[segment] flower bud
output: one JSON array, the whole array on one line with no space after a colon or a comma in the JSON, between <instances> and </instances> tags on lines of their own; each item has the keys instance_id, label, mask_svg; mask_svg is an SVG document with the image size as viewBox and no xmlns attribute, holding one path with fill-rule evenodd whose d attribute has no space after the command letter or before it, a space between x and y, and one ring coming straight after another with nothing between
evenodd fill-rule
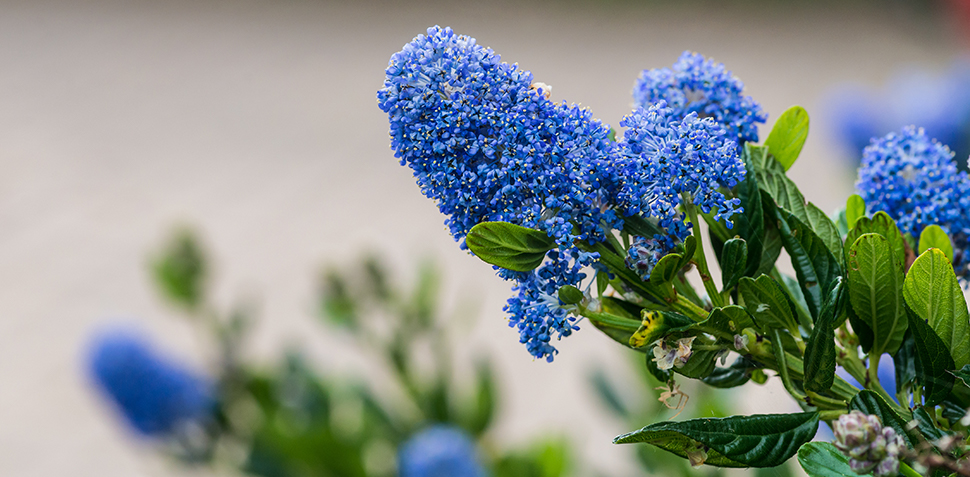
<instances>
[{"instance_id":1,"label":"flower bud","mask_svg":"<svg viewBox=\"0 0 970 477\"><path fill-rule=\"evenodd\" d=\"M867 415L854 409L848 414L842 415L834 424L835 446L850 458L849 463L853 471L859 474L872 472L876 477L887 477L896 475L899 465L898 457L903 448L903 439L890 427L884 427L876 415Z\"/></svg>"}]
</instances>

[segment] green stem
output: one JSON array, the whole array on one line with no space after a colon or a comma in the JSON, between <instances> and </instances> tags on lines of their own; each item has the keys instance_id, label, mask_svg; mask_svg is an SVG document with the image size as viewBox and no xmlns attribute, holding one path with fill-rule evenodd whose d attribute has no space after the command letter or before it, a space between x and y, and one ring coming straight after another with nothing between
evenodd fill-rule
<instances>
[{"instance_id":1,"label":"green stem","mask_svg":"<svg viewBox=\"0 0 970 477\"><path fill-rule=\"evenodd\" d=\"M702 235L695 205L690 200L689 194L682 194L682 203L688 213L693 235L696 241L696 249L692 261L696 264L706 291L714 307L721 307L725 304L722 296L718 290L710 274L708 267L704 248Z\"/></svg>"},{"instance_id":2,"label":"green stem","mask_svg":"<svg viewBox=\"0 0 970 477\"><path fill-rule=\"evenodd\" d=\"M909 466L904 462L900 461L899 473L907 477L924 477L917 472Z\"/></svg>"},{"instance_id":3,"label":"green stem","mask_svg":"<svg viewBox=\"0 0 970 477\"><path fill-rule=\"evenodd\" d=\"M827 410L819 412L819 419L825 421L831 421L836 420L842 415L847 413L849 411L842 409L844 410Z\"/></svg>"},{"instance_id":4,"label":"green stem","mask_svg":"<svg viewBox=\"0 0 970 477\"><path fill-rule=\"evenodd\" d=\"M776 329L771 331L772 346L778 365L778 369L776 370L781 378L785 388L796 400L803 400L807 397L796 389L790 378L786 354L783 347L780 331Z\"/></svg>"}]
</instances>

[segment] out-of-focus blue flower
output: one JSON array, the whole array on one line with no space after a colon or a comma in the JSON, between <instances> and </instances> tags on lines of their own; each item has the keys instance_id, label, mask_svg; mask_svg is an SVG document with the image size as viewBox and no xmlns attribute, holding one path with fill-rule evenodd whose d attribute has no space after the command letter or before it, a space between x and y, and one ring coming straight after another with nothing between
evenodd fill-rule
<instances>
[{"instance_id":1,"label":"out-of-focus blue flower","mask_svg":"<svg viewBox=\"0 0 970 477\"><path fill-rule=\"evenodd\" d=\"M937 139L955 152L959 161L958 167L965 168L965 161L970 152L970 62L954 62L950 70L941 75L935 75L921 69L911 68L898 71L881 90L874 90L861 85L843 85L830 92L825 108L835 133L849 148L857 159L872 137L880 136L910 124L915 124L924 128L929 136Z\"/></svg>"},{"instance_id":2,"label":"out-of-focus blue flower","mask_svg":"<svg viewBox=\"0 0 970 477\"><path fill-rule=\"evenodd\" d=\"M724 187L731 188L744 179L746 170L738 155L735 141L727 136L723 127L710 118L700 119L694 111L683 117L661 100L647 109L639 108L621 121L620 125L628 128L620 144L623 156L619 162L621 174L626 180L619 194L619 200L626 208L626 216L638 213L658 218L660 226L672 236L682 240L690 233L690 227L685 222L685 215L677 210L685 195L706 214L715 211L715 220L723 219L729 229L733 225L729 218L735 213L741 212L740 199L727 199L718 188Z\"/></svg>"},{"instance_id":3,"label":"out-of-focus blue flower","mask_svg":"<svg viewBox=\"0 0 970 477\"><path fill-rule=\"evenodd\" d=\"M478 461L474 443L466 433L454 427L439 425L424 430L413 436L399 448L398 455L399 477L483 477L487 474Z\"/></svg>"},{"instance_id":4,"label":"out-of-focus blue flower","mask_svg":"<svg viewBox=\"0 0 970 477\"><path fill-rule=\"evenodd\" d=\"M612 163L616 145L608 138L609 127L592 118L588 110L549 101L549 86L533 82L531 73L500 61L497 54L476 44L473 38L456 34L449 28L433 27L393 55L387 68L384 86L378 93L379 107L389 115L391 145L402 164L410 166L422 192L437 203L455 240L461 240L475 224L485 221L506 221L541 230L568 247L575 238L600 240L609 228L621 223L609 206L615 193L616 176Z\"/></svg>"},{"instance_id":5,"label":"out-of-focus blue flower","mask_svg":"<svg viewBox=\"0 0 970 477\"><path fill-rule=\"evenodd\" d=\"M116 329L100 333L92 340L89 350L88 363L92 380L116 406L136 431L147 436L161 436L173 432L179 424L206 419L211 414L214 403L211 384L155 352L145 338L131 331Z\"/></svg>"},{"instance_id":6,"label":"out-of-focus blue flower","mask_svg":"<svg viewBox=\"0 0 970 477\"><path fill-rule=\"evenodd\" d=\"M880 361L877 374L880 384L897 403L896 390L896 377L894 359L889 355L885 355ZM836 368L836 374L840 377L858 388L862 389L865 387L856 380L843 368L840 366Z\"/></svg>"},{"instance_id":7,"label":"out-of-focus blue flower","mask_svg":"<svg viewBox=\"0 0 970 477\"><path fill-rule=\"evenodd\" d=\"M733 139L739 147L746 141L758 142L757 123L765 123L768 115L762 111L761 106L750 97L743 94L744 84L721 64L690 51L685 51L671 68L644 70L635 84L633 93L635 105L646 109L660 100L665 100L678 119L695 112L700 118L712 118L727 130L729 138Z\"/></svg>"},{"instance_id":8,"label":"out-of-focus blue flower","mask_svg":"<svg viewBox=\"0 0 970 477\"><path fill-rule=\"evenodd\" d=\"M950 234L966 234L968 230L968 213L970 209L969 183L965 172L958 172L950 149L928 136L923 129L908 125L898 133L891 133L881 138L874 138L872 142L864 151L856 188L866 203L868 214L883 210L894 219L902 232L918 237L924 227L935 224L939 225Z\"/></svg>"},{"instance_id":9,"label":"out-of-focus blue flower","mask_svg":"<svg viewBox=\"0 0 970 477\"><path fill-rule=\"evenodd\" d=\"M649 280L652 270L662 257L668 253L670 249L667 245L666 241L652 237L649 238L637 237L629 248L626 263L629 268L633 270L644 280Z\"/></svg>"}]
</instances>

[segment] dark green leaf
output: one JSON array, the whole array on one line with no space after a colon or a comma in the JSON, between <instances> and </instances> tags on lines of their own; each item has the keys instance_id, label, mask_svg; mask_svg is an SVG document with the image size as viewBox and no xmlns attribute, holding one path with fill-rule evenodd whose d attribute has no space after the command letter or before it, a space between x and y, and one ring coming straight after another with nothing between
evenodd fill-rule
<instances>
[{"instance_id":1,"label":"dark green leaf","mask_svg":"<svg viewBox=\"0 0 970 477\"><path fill-rule=\"evenodd\" d=\"M825 296L830 292L836 278L841 275L841 267L839 262L822 241L811 229L791 213L781 209L775 209L775 215L778 220L780 236L783 244L791 259L792 264L812 316L817 319Z\"/></svg>"},{"instance_id":2,"label":"dark green leaf","mask_svg":"<svg viewBox=\"0 0 970 477\"><path fill-rule=\"evenodd\" d=\"M743 301L745 307L763 331L778 328L785 330L797 330L798 326L795 317L794 305L778 283L766 275L762 275L755 280L749 277L742 278L739 283L739 294Z\"/></svg>"},{"instance_id":3,"label":"dark green leaf","mask_svg":"<svg viewBox=\"0 0 970 477\"><path fill-rule=\"evenodd\" d=\"M713 350L695 350L691 355L687 363L682 367L676 367L671 370L677 373L693 379L702 379L709 376L715 369L718 352Z\"/></svg>"},{"instance_id":4,"label":"dark green leaf","mask_svg":"<svg viewBox=\"0 0 970 477\"><path fill-rule=\"evenodd\" d=\"M803 445L798 451L798 462L809 477L843 477L872 476L872 473L862 474L856 474L849 465L847 456L837 449L833 444L826 442L810 442Z\"/></svg>"},{"instance_id":5,"label":"dark green leaf","mask_svg":"<svg viewBox=\"0 0 970 477\"><path fill-rule=\"evenodd\" d=\"M748 274L748 276L758 276L764 274L768 274L774 268L783 247L783 244L779 230L775 227L765 228L765 236L762 251L762 255L757 270L752 274Z\"/></svg>"},{"instance_id":6,"label":"dark green leaf","mask_svg":"<svg viewBox=\"0 0 970 477\"><path fill-rule=\"evenodd\" d=\"M869 233L859 237L851 247L848 258L848 272L850 301L853 309L857 316L872 329L874 338L871 354L894 353L899 347L908 325L905 316L903 293L903 273L887 240L881 234Z\"/></svg>"},{"instance_id":7,"label":"dark green leaf","mask_svg":"<svg viewBox=\"0 0 970 477\"><path fill-rule=\"evenodd\" d=\"M853 194L848 197L845 212L845 216L847 227L850 230L854 228L859 219L865 216L865 202L863 198L857 194Z\"/></svg>"},{"instance_id":8,"label":"dark green leaf","mask_svg":"<svg viewBox=\"0 0 970 477\"><path fill-rule=\"evenodd\" d=\"M860 217L847 235L844 245L844 253L848 256L851 247L860 236L867 233L875 233L884 237L889 243L896 257L897 262L901 268L905 263L905 242L893 219L889 215L882 211L875 214L871 219L867 217Z\"/></svg>"},{"instance_id":9,"label":"dark green leaf","mask_svg":"<svg viewBox=\"0 0 970 477\"><path fill-rule=\"evenodd\" d=\"M788 171L799 155L807 137L809 126L809 116L803 107L795 105L789 108L779 117L764 143L768 148L769 153Z\"/></svg>"},{"instance_id":10,"label":"dark green leaf","mask_svg":"<svg viewBox=\"0 0 970 477\"><path fill-rule=\"evenodd\" d=\"M707 418L676 422L669 421L659 422L614 439L614 443L648 443L683 457L700 445L707 448L706 464L721 467L773 467L781 464L794 455L800 446L813 438L817 430L819 416L817 412L744 416L734 416L726 418Z\"/></svg>"},{"instance_id":11,"label":"dark green leaf","mask_svg":"<svg viewBox=\"0 0 970 477\"><path fill-rule=\"evenodd\" d=\"M558 292L558 297L561 302L568 305L573 305L581 303L585 297L582 291L571 285L561 286Z\"/></svg>"},{"instance_id":12,"label":"dark green leaf","mask_svg":"<svg viewBox=\"0 0 970 477\"><path fill-rule=\"evenodd\" d=\"M920 235L918 245L918 255L930 248L936 248L941 250L949 261L952 262L954 254L952 245L948 236L939 225L930 225L923 229Z\"/></svg>"},{"instance_id":13,"label":"dark green leaf","mask_svg":"<svg viewBox=\"0 0 970 477\"><path fill-rule=\"evenodd\" d=\"M740 334L743 329L756 326L754 320L745 308L737 305L729 305L724 307L716 308L712 311L707 319L697 324L706 326L729 333L736 334Z\"/></svg>"},{"instance_id":14,"label":"dark green leaf","mask_svg":"<svg viewBox=\"0 0 970 477\"><path fill-rule=\"evenodd\" d=\"M723 368L719 367L714 369L712 373L701 381L708 385L717 388L730 388L739 386L744 384L750 380L752 370L757 369L756 364L743 356L739 356L729 367Z\"/></svg>"},{"instance_id":15,"label":"dark green leaf","mask_svg":"<svg viewBox=\"0 0 970 477\"><path fill-rule=\"evenodd\" d=\"M915 364L916 356L915 342L912 334L912 330L908 330L898 351L893 357L896 386L895 392L898 393L912 383L916 376Z\"/></svg>"},{"instance_id":16,"label":"dark green leaf","mask_svg":"<svg viewBox=\"0 0 970 477\"><path fill-rule=\"evenodd\" d=\"M834 382L836 363L836 354L834 332L835 323L841 312L844 297L841 276L830 293L816 323L806 347L804 357L804 386L807 391L822 392L832 388Z\"/></svg>"},{"instance_id":17,"label":"dark green leaf","mask_svg":"<svg viewBox=\"0 0 970 477\"><path fill-rule=\"evenodd\" d=\"M771 203L791 213L801 222L806 225L837 260L841 260L840 254L842 247L841 237L836 226L828 216L812 203L807 203L795 184L783 172L766 170L759 175L759 186L772 198ZM763 203L770 201L762 197ZM795 225L790 225L793 229Z\"/></svg>"},{"instance_id":18,"label":"dark green leaf","mask_svg":"<svg viewBox=\"0 0 970 477\"><path fill-rule=\"evenodd\" d=\"M875 392L868 390L861 390L849 403L848 409L861 411L865 414L876 415L884 425L891 426L896 432L900 436L904 439L908 447L913 448L914 444L907 431L906 427L908 420L903 418L892 409L894 408Z\"/></svg>"},{"instance_id":19,"label":"dark green leaf","mask_svg":"<svg viewBox=\"0 0 970 477\"><path fill-rule=\"evenodd\" d=\"M734 287L745 273L747 266L747 255L748 253L746 241L740 238L736 238L725 241L721 256L722 282L724 291Z\"/></svg>"},{"instance_id":20,"label":"dark green leaf","mask_svg":"<svg viewBox=\"0 0 970 477\"><path fill-rule=\"evenodd\" d=\"M656 379L662 383L668 382L672 377L672 371L668 370L660 370L656 365L653 353L647 353L645 356L645 365L648 372Z\"/></svg>"},{"instance_id":21,"label":"dark green leaf","mask_svg":"<svg viewBox=\"0 0 970 477\"><path fill-rule=\"evenodd\" d=\"M655 224L639 215L623 217L624 224L623 226L623 230L633 235L651 239L655 235L665 235L665 232Z\"/></svg>"},{"instance_id":22,"label":"dark green leaf","mask_svg":"<svg viewBox=\"0 0 970 477\"><path fill-rule=\"evenodd\" d=\"M845 307L846 312L853 331L859 339L862 350L866 353L869 353L872 347L874 338L872 329L858 317L851 305ZM851 296L851 288L847 288Z\"/></svg>"},{"instance_id":23,"label":"dark green leaf","mask_svg":"<svg viewBox=\"0 0 970 477\"><path fill-rule=\"evenodd\" d=\"M671 282L676 276L681 267L683 256L675 253L671 253L662 257L656 264L650 274L650 282L655 285L659 285Z\"/></svg>"},{"instance_id":24,"label":"dark green leaf","mask_svg":"<svg viewBox=\"0 0 970 477\"><path fill-rule=\"evenodd\" d=\"M970 363L970 317L962 289L958 282L950 261L939 248L930 248L920 255L911 266L905 278L903 290L906 303L922 320L926 321L947 346L957 368Z\"/></svg>"},{"instance_id":25,"label":"dark green leaf","mask_svg":"<svg viewBox=\"0 0 970 477\"><path fill-rule=\"evenodd\" d=\"M547 252L555 247L555 241L545 233L540 231L505 222L483 222L474 226L466 237L465 242L469 249L482 260L489 264L510 270L524 272L533 270L541 264Z\"/></svg>"},{"instance_id":26,"label":"dark green leaf","mask_svg":"<svg viewBox=\"0 0 970 477\"><path fill-rule=\"evenodd\" d=\"M761 258L764 248L765 231L764 214L756 175L752 162L749 158L752 144L746 142L743 157L746 169L745 179L736 188L737 196L741 202L743 213L732 216L736 233L747 242L748 254L748 264L744 276L756 276L761 273L756 273L761 265Z\"/></svg>"},{"instance_id":27,"label":"dark green leaf","mask_svg":"<svg viewBox=\"0 0 970 477\"><path fill-rule=\"evenodd\" d=\"M927 440L938 440L947 434L938 428L936 423L921 406L917 406L913 411L914 419L917 421L919 430Z\"/></svg>"},{"instance_id":28,"label":"dark green leaf","mask_svg":"<svg viewBox=\"0 0 970 477\"><path fill-rule=\"evenodd\" d=\"M954 375L948 371L955 369L955 365L945 344L929 325L907 306L906 311L909 322L909 326L912 331L916 350L916 380L923 386L925 404L932 406L939 404L946 398L954 384Z\"/></svg>"},{"instance_id":29,"label":"dark green leaf","mask_svg":"<svg viewBox=\"0 0 970 477\"><path fill-rule=\"evenodd\" d=\"M970 386L970 365L965 365L960 369L952 372L953 375L963 381L964 385Z\"/></svg>"}]
</instances>

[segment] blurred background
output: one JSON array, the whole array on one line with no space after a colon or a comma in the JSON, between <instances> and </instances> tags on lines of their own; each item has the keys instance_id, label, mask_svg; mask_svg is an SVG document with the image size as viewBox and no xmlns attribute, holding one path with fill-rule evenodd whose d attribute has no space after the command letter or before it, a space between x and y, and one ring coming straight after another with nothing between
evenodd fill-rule
<instances>
[{"instance_id":1,"label":"blurred background","mask_svg":"<svg viewBox=\"0 0 970 477\"><path fill-rule=\"evenodd\" d=\"M370 250L378 252L396 279L405 283L424 259L433 259L441 270L443 307L467 315L453 327L457 374L467 373L475 357L490 357L501 380L502 406L491 436L508 447L542 436L566 436L583 465L618 475L638 475L631 448L610 445L612 437L633 429L602 406L587 379L593 369L603 369L620 388L640 385L626 352L589 326L556 346L561 350L553 365L531 359L500 311L511 290L488 266L460 251L443 227L443 216L416 189L409 169L399 166L388 146L387 120L375 102L389 56L435 23L472 36L554 88L552 99L582 104L613 126L630 110L632 84L642 69L669 66L688 48L727 64L770 115L761 137L788 106L801 103L812 116L812 129L801 158L789 173L809 198L827 212L838 208L852 191L859 151L849 126L883 134L903 124L885 124L891 114L866 112L900 102L900 95L933 82L950 85L970 42L967 2L868 1L622 2L331 2L299 0L167 1L0 1L0 404L0 475L152 476L197 474L160 457L149 442L134 435L90 385L83 362L90 332L105 323L136 323L162 348L203 370L212 352L193 327L159 299L148 274L149 253L159 248L174 224L198 228L212 259L213 301L224 306L240 301L252 303L258 318L242 355L247 360L273 362L285 346L301 347L321 372L380 378L381 368L340 334L319 328L316 286L322 269L350 265ZM762 387L750 384L736 390L736 406L744 412L786 411L795 407L776 381ZM939 87L926 86L929 92L906 100L918 106L952 103ZM904 106L892 106L902 121L912 121Z\"/></svg>"}]
</instances>

